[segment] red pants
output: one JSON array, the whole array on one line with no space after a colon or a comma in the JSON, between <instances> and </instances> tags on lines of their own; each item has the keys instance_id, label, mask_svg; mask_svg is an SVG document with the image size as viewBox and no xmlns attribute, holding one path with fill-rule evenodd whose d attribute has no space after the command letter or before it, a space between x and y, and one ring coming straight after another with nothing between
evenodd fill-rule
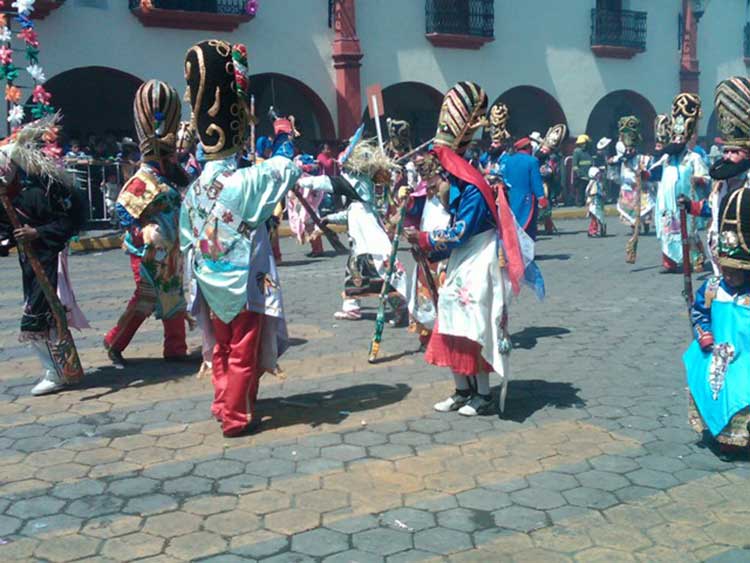
<instances>
[{"instance_id":1,"label":"red pants","mask_svg":"<svg viewBox=\"0 0 750 563\"><path fill-rule=\"evenodd\" d=\"M121 352L126 348L141 325L154 311L156 304L156 291L148 281L141 279L140 272L141 258L130 254L131 268L133 272L136 288L124 312L116 324L107 334L104 340L106 347ZM168 319L163 319L164 335L163 356L168 357L183 356L187 354L185 313L181 312Z\"/></svg>"},{"instance_id":2,"label":"red pants","mask_svg":"<svg viewBox=\"0 0 750 563\"><path fill-rule=\"evenodd\" d=\"M263 314L243 311L228 324L217 318L212 319L216 342L213 352L213 363L212 380L215 392L212 411L215 417L221 421L224 434L229 436L241 433L253 419L254 411L259 389L259 381L262 374L258 364L263 323Z\"/></svg>"},{"instance_id":3,"label":"red pants","mask_svg":"<svg viewBox=\"0 0 750 563\"><path fill-rule=\"evenodd\" d=\"M425 362L437 366L450 368L454 374L466 376L475 376L481 373L491 373L494 369L482 358L480 344L464 337L440 334L437 320L436 320L425 354Z\"/></svg>"},{"instance_id":4,"label":"red pants","mask_svg":"<svg viewBox=\"0 0 750 563\"><path fill-rule=\"evenodd\" d=\"M600 223L593 215L590 219L590 223L588 229L588 234L593 237L598 236L602 236L602 232Z\"/></svg>"}]
</instances>

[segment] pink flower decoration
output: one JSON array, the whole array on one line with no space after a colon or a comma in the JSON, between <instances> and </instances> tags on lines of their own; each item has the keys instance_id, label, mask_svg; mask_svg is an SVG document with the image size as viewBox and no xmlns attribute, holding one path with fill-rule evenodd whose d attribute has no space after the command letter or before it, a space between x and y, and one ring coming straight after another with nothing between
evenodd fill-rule
<instances>
[{"instance_id":1,"label":"pink flower decoration","mask_svg":"<svg viewBox=\"0 0 750 563\"><path fill-rule=\"evenodd\" d=\"M255 16L257 12L258 7L258 3L257 0L250 0L247 2L246 9L246 13L250 15Z\"/></svg>"},{"instance_id":2,"label":"pink flower decoration","mask_svg":"<svg viewBox=\"0 0 750 563\"><path fill-rule=\"evenodd\" d=\"M35 30L30 28L26 28L18 33L18 37L22 39L28 45L35 47L39 47L39 42L37 34Z\"/></svg>"},{"instance_id":3,"label":"pink flower decoration","mask_svg":"<svg viewBox=\"0 0 750 563\"><path fill-rule=\"evenodd\" d=\"M32 94L32 98L35 103L39 103L45 105L49 104L51 100L52 95L48 92L45 89L42 85L36 85L33 90Z\"/></svg>"},{"instance_id":4,"label":"pink flower decoration","mask_svg":"<svg viewBox=\"0 0 750 563\"><path fill-rule=\"evenodd\" d=\"M62 149L58 145L54 144L49 144L42 147L42 152L48 157L52 159L60 159L62 156Z\"/></svg>"},{"instance_id":5,"label":"pink flower decoration","mask_svg":"<svg viewBox=\"0 0 750 563\"><path fill-rule=\"evenodd\" d=\"M5 65L12 63L13 50L4 45L0 47L0 64Z\"/></svg>"}]
</instances>

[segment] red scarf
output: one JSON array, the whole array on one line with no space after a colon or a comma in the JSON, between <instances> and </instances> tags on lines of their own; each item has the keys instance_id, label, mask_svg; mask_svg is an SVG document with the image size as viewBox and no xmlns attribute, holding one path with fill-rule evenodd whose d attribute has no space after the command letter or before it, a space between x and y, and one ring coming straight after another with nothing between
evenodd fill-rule
<instances>
[{"instance_id":1,"label":"red scarf","mask_svg":"<svg viewBox=\"0 0 750 563\"><path fill-rule=\"evenodd\" d=\"M444 169L456 177L477 187L483 196L492 214L497 226L499 235L503 242L507 263L507 269L514 294L519 294L524 273L524 264L513 216L503 190L498 188L496 196L480 172L450 148L443 146L436 146L433 150L437 155Z\"/></svg>"}]
</instances>

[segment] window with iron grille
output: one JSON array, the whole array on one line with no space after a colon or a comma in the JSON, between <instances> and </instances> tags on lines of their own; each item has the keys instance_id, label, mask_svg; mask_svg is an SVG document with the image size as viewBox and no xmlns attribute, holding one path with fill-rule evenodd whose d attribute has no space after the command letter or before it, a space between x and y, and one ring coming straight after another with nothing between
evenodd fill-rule
<instances>
[{"instance_id":1,"label":"window with iron grille","mask_svg":"<svg viewBox=\"0 0 750 563\"><path fill-rule=\"evenodd\" d=\"M591 12L591 46L598 46L624 47L640 51L646 51L647 13L627 10L610 10L594 8Z\"/></svg>"},{"instance_id":2,"label":"window with iron grille","mask_svg":"<svg viewBox=\"0 0 750 563\"><path fill-rule=\"evenodd\" d=\"M461 35L490 38L494 38L494 0L426 0L426 34L442 34Z\"/></svg>"}]
</instances>

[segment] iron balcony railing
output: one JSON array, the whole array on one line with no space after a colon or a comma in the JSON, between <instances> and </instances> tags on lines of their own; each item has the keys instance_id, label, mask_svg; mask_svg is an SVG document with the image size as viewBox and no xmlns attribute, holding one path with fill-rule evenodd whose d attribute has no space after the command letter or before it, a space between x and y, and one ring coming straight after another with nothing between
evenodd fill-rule
<instances>
[{"instance_id":1,"label":"iron balcony railing","mask_svg":"<svg viewBox=\"0 0 750 563\"><path fill-rule=\"evenodd\" d=\"M464 35L489 38L494 38L494 0L426 0L426 34L441 34Z\"/></svg>"},{"instance_id":2,"label":"iron balcony railing","mask_svg":"<svg viewBox=\"0 0 750 563\"><path fill-rule=\"evenodd\" d=\"M647 13L627 10L615 10L591 9L591 46L606 46L623 47L642 51L646 51L647 21Z\"/></svg>"},{"instance_id":3,"label":"iron balcony railing","mask_svg":"<svg viewBox=\"0 0 750 563\"><path fill-rule=\"evenodd\" d=\"M146 3L141 0L129 0L129 5L131 9L137 9L142 7L142 4L150 4L153 8L167 10L175 10L221 14L240 15L246 14L248 4L247 0L148 0Z\"/></svg>"}]
</instances>

